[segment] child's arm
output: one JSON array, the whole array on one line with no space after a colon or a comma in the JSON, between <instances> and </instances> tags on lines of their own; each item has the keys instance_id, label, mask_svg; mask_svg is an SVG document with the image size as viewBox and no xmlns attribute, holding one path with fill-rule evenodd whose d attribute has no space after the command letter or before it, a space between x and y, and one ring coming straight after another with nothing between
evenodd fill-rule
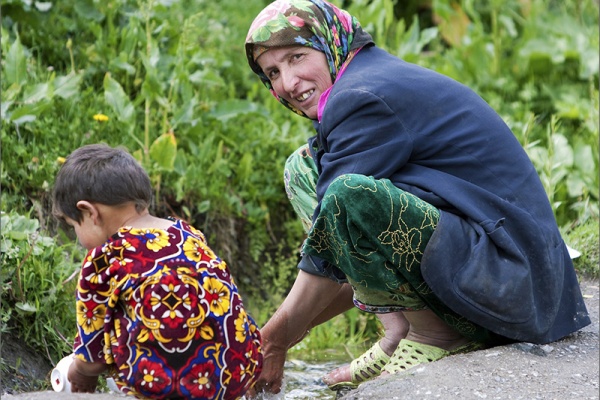
<instances>
[{"instance_id":1,"label":"child's arm","mask_svg":"<svg viewBox=\"0 0 600 400\"><path fill-rule=\"evenodd\" d=\"M68 371L68 379L71 384L71 392L85 392L92 393L95 391L98 381L98 376L108 368L107 364L95 362L85 362L77 358L75 358Z\"/></svg>"}]
</instances>

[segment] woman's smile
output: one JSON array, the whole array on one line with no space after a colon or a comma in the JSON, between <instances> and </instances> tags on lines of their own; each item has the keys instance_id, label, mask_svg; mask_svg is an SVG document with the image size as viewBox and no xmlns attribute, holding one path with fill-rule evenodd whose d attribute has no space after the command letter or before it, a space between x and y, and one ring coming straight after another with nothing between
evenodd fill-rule
<instances>
[{"instance_id":1,"label":"woman's smile","mask_svg":"<svg viewBox=\"0 0 600 400\"><path fill-rule=\"evenodd\" d=\"M269 79L276 94L301 111L309 118L316 119L319 99L322 94L333 85L326 58L323 52L303 46L289 46L287 47L275 47L261 54L255 61Z\"/></svg>"},{"instance_id":2,"label":"woman's smile","mask_svg":"<svg viewBox=\"0 0 600 400\"><path fill-rule=\"evenodd\" d=\"M296 99L297 101L302 102L309 98L314 92L314 90L309 90L311 91L306 92L297 98Z\"/></svg>"}]
</instances>

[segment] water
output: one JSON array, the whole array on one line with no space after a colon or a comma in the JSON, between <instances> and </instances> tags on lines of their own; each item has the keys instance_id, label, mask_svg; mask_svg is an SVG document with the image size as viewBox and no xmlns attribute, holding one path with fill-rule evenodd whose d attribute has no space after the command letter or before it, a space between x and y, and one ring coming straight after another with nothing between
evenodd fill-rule
<instances>
[{"instance_id":1,"label":"water","mask_svg":"<svg viewBox=\"0 0 600 400\"><path fill-rule=\"evenodd\" d=\"M264 395L259 399L264 400L306 400L310 399L329 400L335 400L336 396L336 392L329 390L321 379L326 373L348 362L346 361L307 361L296 359L286 361L284 373L284 379L281 393L274 395Z\"/></svg>"},{"instance_id":2,"label":"water","mask_svg":"<svg viewBox=\"0 0 600 400\"><path fill-rule=\"evenodd\" d=\"M285 395L284 399L335 399L336 393L328 389L321 379L323 375L336 368L344 363L334 361L322 363L309 362L300 360L291 360L286 362L285 371Z\"/></svg>"}]
</instances>

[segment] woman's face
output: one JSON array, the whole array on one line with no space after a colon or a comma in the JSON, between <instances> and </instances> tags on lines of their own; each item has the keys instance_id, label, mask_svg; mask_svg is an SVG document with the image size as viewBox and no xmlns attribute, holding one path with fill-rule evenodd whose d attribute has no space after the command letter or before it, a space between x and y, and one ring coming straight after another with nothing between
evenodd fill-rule
<instances>
[{"instance_id":1,"label":"woman's face","mask_svg":"<svg viewBox=\"0 0 600 400\"><path fill-rule=\"evenodd\" d=\"M302 111L308 118L317 119L318 102L322 93L332 86L332 82L325 54L320 51L302 46L292 46L290 47L275 47L260 55L256 61L262 70L269 79L274 90L278 96L284 99L294 107Z\"/></svg>"}]
</instances>

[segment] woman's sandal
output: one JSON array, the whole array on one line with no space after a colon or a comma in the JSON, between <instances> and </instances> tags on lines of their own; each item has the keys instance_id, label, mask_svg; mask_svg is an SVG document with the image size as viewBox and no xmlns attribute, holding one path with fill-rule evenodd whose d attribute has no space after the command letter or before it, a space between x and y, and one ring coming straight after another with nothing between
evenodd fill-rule
<instances>
[{"instance_id":1,"label":"woman's sandal","mask_svg":"<svg viewBox=\"0 0 600 400\"><path fill-rule=\"evenodd\" d=\"M366 381L374 378L380 375L384 367L389 362L390 358L381 348L378 341L368 350L360 356L352 361L350 365L351 381L347 382L339 382L328 386L330 390L338 391L344 389L352 389L358 387L358 385Z\"/></svg>"},{"instance_id":2,"label":"woman's sandal","mask_svg":"<svg viewBox=\"0 0 600 400\"><path fill-rule=\"evenodd\" d=\"M447 350L437 347L416 342L406 339L402 339L395 351L390 358L390 360L383 369L387 373L392 374L409 369L418 365L438 360L451 355L471 352L483 348L482 343L470 342L451 350Z\"/></svg>"}]
</instances>

